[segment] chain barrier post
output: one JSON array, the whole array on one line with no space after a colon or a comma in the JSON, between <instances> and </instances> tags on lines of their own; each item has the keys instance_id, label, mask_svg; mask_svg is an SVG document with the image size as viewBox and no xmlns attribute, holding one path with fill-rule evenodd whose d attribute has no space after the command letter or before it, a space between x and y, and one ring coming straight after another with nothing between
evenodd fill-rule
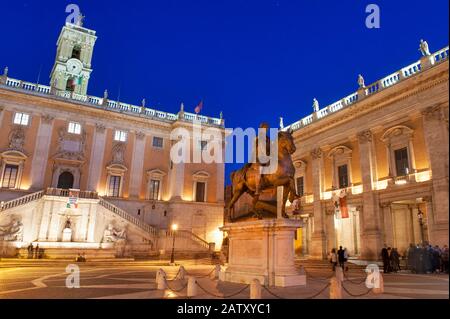
<instances>
[{"instance_id":1,"label":"chain barrier post","mask_svg":"<svg viewBox=\"0 0 450 319\"><path fill-rule=\"evenodd\" d=\"M383 276L380 271L378 275L378 284L375 284L374 288L372 290L374 294L383 294L384 292L384 281Z\"/></svg>"},{"instance_id":2,"label":"chain barrier post","mask_svg":"<svg viewBox=\"0 0 450 319\"><path fill-rule=\"evenodd\" d=\"M251 281L250 288L250 299L261 299L261 284L258 279L254 279Z\"/></svg>"},{"instance_id":3,"label":"chain barrier post","mask_svg":"<svg viewBox=\"0 0 450 319\"><path fill-rule=\"evenodd\" d=\"M186 275L186 271L184 267L181 265L179 269L178 275L178 279L180 280L184 280Z\"/></svg>"},{"instance_id":4,"label":"chain barrier post","mask_svg":"<svg viewBox=\"0 0 450 319\"><path fill-rule=\"evenodd\" d=\"M197 295L197 284L196 279L194 276L190 276L188 277L187 292L187 297L193 297Z\"/></svg>"},{"instance_id":5,"label":"chain barrier post","mask_svg":"<svg viewBox=\"0 0 450 319\"><path fill-rule=\"evenodd\" d=\"M165 290L166 288L166 275L163 269L159 269L157 273L156 279L157 283L157 289L160 290Z\"/></svg>"},{"instance_id":6,"label":"chain barrier post","mask_svg":"<svg viewBox=\"0 0 450 319\"><path fill-rule=\"evenodd\" d=\"M342 299L342 282L335 276L330 279L330 299Z\"/></svg>"},{"instance_id":7,"label":"chain barrier post","mask_svg":"<svg viewBox=\"0 0 450 319\"><path fill-rule=\"evenodd\" d=\"M219 278L221 267L218 263L215 267L214 272L214 279L216 280L220 279Z\"/></svg>"}]
</instances>

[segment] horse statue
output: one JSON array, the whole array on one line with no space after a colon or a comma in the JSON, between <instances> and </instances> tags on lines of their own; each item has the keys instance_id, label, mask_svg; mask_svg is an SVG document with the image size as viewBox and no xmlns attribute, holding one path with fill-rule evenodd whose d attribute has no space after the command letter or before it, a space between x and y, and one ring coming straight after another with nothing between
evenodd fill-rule
<instances>
[{"instance_id":1,"label":"horse statue","mask_svg":"<svg viewBox=\"0 0 450 319\"><path fill-rule=\"evenodd\" d=\"M291 156L296 150L291 129L287 131L278 131L278 164L276 172L272 174L262 174L260 182L260 190L271 189L282 186L283 188L282 217L289 218L285 212L287 199L293 202L296 196L295 183L294 178L295 170ZM248 193L253 199L253 210L259 219L263 218L257 212L259 208L264 207L272 213L276 213L276 207L267 209L268 205L259 201L259 195L256 195L256 183L255 178L256 174L260 174L259 169L261 164L253 163L247 163L241 169L231 173L231 177L233 194L232 198L226 208L230 213L234 206L243 193ZM232 221L232 216L229 212L230 221Z\"/></svg>"}]
</instances>

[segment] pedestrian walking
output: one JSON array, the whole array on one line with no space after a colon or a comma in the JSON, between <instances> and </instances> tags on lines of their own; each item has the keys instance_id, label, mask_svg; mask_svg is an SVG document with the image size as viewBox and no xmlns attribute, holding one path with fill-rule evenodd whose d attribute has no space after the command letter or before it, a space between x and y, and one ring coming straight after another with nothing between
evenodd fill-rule
<instances>
[{"instance_id":1,"label":"pedestrian walking","mask_svg":"<svg viewBox=\"0 0 450 319\"><path fill-rule=\"evenodd\" d=\"M383 271L384 273L388 273L389 272L389 268L390 260L388 249L386 244L385 244L381 251L381 255L383 263Z\"/></svg>"},{"instance_id":2,"label":"pedestrian walking","mask_svg":"<svg viewBox=\"0 0 450 319\"><path fill-rule=\"evenodd\" d=\"M334 247L331 251L330 256L330 262L332 265L332 269L334 273L335 270L337 265L338 259L336 252L336 250Z\"/></svg>"},{"instance_id":3,"label":"pedestrian walking","mask_svg":"<svg viewBox=\"0 0 450 319\"><path fill-rule=\"evenodd\" d=\"M338 252L337 251L338 257L339 266L342 267L343 272L345 269L345 253L342 247L343 246L340 246Z\"/></svg>"}]
</instances>

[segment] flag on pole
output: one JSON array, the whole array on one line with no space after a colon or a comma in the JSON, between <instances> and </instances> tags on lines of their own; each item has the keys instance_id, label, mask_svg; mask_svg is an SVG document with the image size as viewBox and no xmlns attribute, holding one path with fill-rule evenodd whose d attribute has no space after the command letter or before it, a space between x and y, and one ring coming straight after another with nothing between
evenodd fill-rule
<instances>
[{"instance_id":1,"label":"flag on pole","mask_svg":"<svg viewBox=\"0 0 450 319\"><path fill-rule=\"evenodd\" d=\"M195 110L194 110L196 114L200 113L201 110L203 106L203 101L201 100L197 106L195 108Z\"/></svg>"}]
</instances>

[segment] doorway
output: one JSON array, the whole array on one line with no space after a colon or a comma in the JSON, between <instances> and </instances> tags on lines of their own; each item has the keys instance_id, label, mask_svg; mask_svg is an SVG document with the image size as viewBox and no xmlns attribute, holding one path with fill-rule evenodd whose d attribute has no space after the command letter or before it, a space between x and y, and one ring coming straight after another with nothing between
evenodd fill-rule
<instances>
[{"instance_id":1,"label":"doorway","mask_svg":"<svg viewBox=\"0 0 450 319\"><path fill-rule=\"evenodd\" d=\"M64 189L68 189L73 188L74 181L74 177L73 174L67 171L60 174L58 179L57 188Z\"/></svg>"}]
</instances>

